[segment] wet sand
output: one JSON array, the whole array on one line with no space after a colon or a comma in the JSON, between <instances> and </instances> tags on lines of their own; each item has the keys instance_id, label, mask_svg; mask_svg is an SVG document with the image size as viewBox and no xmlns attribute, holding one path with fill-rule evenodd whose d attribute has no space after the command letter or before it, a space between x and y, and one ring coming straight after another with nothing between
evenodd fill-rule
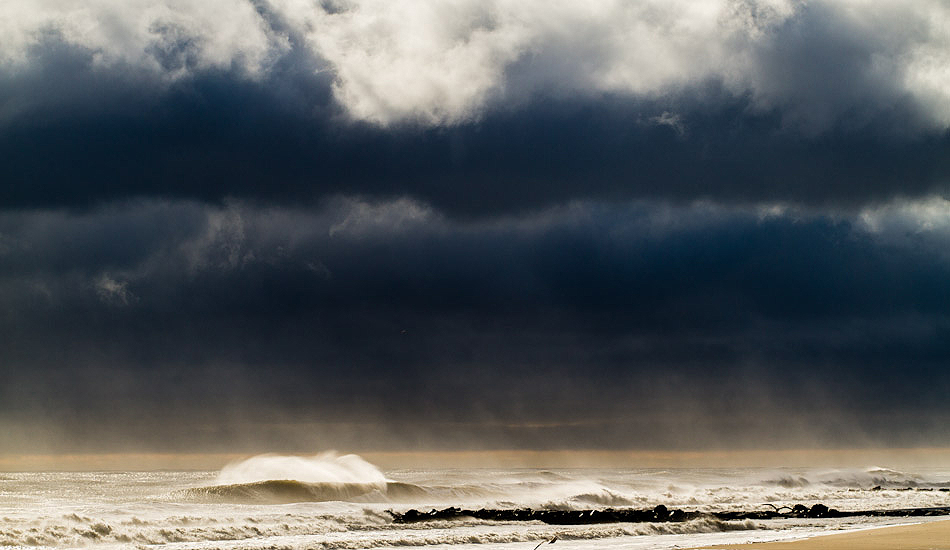
<instances>
[{"instance_id":1,"label":"wet sand","mask_svg":"<svg viewBox=\"0 0 950 550\"><path fill-rule=\"evenodd\" d=\"M950 520L941 520L926 523L871 529L848 533L819 536L807 539L793 541L711 546L702 548L730 550L803 550L950 550Z\"/></svg>"}]
</instances>

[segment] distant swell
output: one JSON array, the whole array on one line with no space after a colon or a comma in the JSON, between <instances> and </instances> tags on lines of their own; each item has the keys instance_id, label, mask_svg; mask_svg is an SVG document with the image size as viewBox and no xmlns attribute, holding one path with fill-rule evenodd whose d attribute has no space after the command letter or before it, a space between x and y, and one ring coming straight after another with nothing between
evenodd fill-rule
<instances>
[{"instance_id":1,"label":"distant swell","mask_svg":"<svg viewBox=\"0 0 950 550\"><path fill-rule=\"evenodd\" d=\"M802 488L811 485L810 481L803 477L783 476L777 479L773 479L766 481L767 484L772 485L776 485L787 489L792 488Z\"/></svg>"},{"instance_id":2,"label":"distant swell","mask_svg":"<svg viewBox=\"0 0 950 550\"><path fill-rule=\"evenodd\" d=\"M347 483L333 482L309 483L292 480L268 480L257 482L200 487L184 490L184 495L191 500L207 500L216 502L235 503L277 504L299 502L349 501L354 502L387 502L412 500L427 495L427 490L412 484L395 482L379 483Z\"/></svg>"}]
</instances>

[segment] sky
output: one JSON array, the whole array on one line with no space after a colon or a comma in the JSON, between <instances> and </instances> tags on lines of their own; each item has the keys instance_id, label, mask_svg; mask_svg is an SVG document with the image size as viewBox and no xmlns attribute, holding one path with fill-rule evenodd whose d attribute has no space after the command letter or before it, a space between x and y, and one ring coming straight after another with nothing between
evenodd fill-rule
<instances>
[{"instance_id":1,"label":"sky","mask_svg":"<svg viewBox=\"0 0 950 550\"><path fill-rule=\"evenodd\" d=\"M940 0L660 0L575 2L556 0L4 0L0 16L0 453L143 453L559 451L682 451L950 447L950 6Z\"/></svg>"}]
</instances>

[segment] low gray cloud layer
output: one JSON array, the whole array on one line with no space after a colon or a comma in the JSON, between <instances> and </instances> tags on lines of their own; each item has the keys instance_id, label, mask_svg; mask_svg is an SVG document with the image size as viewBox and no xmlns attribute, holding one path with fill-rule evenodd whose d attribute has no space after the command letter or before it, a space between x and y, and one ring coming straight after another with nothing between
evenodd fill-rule
<instances>
[{"instance_id":1,"label":"low gray cloud layer","mask_svg":"<svg viewBox=\"0 0 950 550\"><path fill-rule=\"evenodd\" d=\"M705 205L677 209L648 204L617 206L582 204L508 221L459 223L412 202L369 203L340 200L313 211L257 208L239 204L208 208L195 203L134 203L78 214L38 211L4 216L3 332L11 336L1 358L5 366L4 414L25 411L59 425L142 424L158 431L169 416L185 437L209 423L224 432L200 445L243 443L241 425L259 423L284 425L290 446L316 444L308 423L365 423L325 437L352 445L405 448L407 431L422 446L681 446L694 444L927 444L948 434L918 417L943 418L948 381L939 368L950 349L946 202L940 201L838 219L806 213L751 212ZM789 427L788 441L769 432L775 422ZM457 423L454 439L439 436L443 423ZM147 442L118 429L126 446ZM929 208L938 214L925 223L916 211ZM374 433L375 441L353 441L362 432ZM603 424L602 432L578 427Z\"/></svg>"}]
</instances>

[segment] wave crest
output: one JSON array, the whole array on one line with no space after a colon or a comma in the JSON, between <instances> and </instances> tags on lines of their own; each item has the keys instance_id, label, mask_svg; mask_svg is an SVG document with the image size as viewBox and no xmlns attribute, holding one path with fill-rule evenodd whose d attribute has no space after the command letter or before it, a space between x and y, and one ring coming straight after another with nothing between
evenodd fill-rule
<instances>
[{"instance_id":1,"label":"wave crest","mask_svg":"<svg viewBox=\"0 0 950 550\"><path fill-rule=\"evenodd\" d=\"M408 501L426 496L427 490L413 484L393 482L380 484L372 483L309 483L292 480L267 480L250 483L231 484L192 488L184 491L187 499L194 500L208 500L217 502L236 503L279 504L298 502L326 502L331 501L376 502Z\"/></svg>"},{"instance_id":2,"label":"wave crest","mask_svg":"<svg viewBox=\"0 0 950 550\"><path fill-rule=\"evenodd\" d=\"M217 476L216 485L234 485L276 480L291 480L308 483L365 484L383 485L388 481L383 473L375 466L356 455L350 454L341 456L332 451L308 457L265 454L256 456L226 465Z\"/></svg>"},{"instance_id":3,"label":"wave crest","mask_svg":"<svg viewBox=\"0 0 950 550\"><path fill-rule=\"evenodd\" d=\"M571 500L584 504L593 504L607 506L630 506L638 504L630 499L605 489L599 492L575 495Z\"/></svg>"}]
</instances>

